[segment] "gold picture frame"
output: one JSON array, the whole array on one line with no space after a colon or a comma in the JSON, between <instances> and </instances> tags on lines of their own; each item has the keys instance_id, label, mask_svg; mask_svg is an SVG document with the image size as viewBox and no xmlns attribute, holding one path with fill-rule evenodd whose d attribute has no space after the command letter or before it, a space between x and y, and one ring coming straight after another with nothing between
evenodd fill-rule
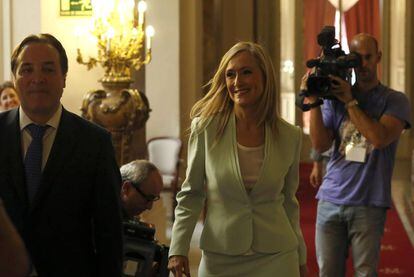
<instances>
[{"instance_id":1,"label":"gold picture frame","mask_svg":"<svg viewBox=\"0 0 414 277\"><path fill-rule=\"evenodd\" d=\"M60 15L63 16L91 16L92 14L92 7L91 0L60 0Z\"/></svg>"}]
</instances>

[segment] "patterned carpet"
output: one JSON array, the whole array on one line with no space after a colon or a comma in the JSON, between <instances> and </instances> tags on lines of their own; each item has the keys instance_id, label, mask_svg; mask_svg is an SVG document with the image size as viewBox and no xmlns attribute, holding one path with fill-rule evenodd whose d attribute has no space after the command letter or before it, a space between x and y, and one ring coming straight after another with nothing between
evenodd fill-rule
<instances>
[{"instance_id":1,"label":"patterned carpet","mask_svg":"<svg viewBox=\"0 0 414 277\"><path fill-rule=\"evenodd\" d=\"M414 276L414 249L411 244L402 224L395 208L388 210L384 236L381 247L381 253L378 276L393 276L410 277ZM311 164L303 164L300 171L301 179L300 187L297 194L301 207L301 224L308 250L308 268L310 277L318 276L318 269L316 261L314 241L315 230L316 208L317 202L315 199L316 189L310 186L308 179L310 172ZM353 276L351 260L349 258L347 276Z\"/></svg>"}]
</instances>

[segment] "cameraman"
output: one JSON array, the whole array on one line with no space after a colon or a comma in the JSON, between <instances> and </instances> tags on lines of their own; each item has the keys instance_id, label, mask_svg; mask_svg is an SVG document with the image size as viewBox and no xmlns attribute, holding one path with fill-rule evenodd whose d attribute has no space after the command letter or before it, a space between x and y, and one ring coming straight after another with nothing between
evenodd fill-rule
<instances>
[{"instance_id":1,"label":"cameraman","mask_svg":"<svg viewBox=\"0 0 414 277\"><path fill-rule=\"evenodd\" d=\"M160 193L163 187L162 179L157 167L153 164L145 160L136 160L124 165L120 169L122 178L121 197L122 209L124 221L132 219L148 209L149 210L153 207L153 202L160 199Z\"/></svg>"},{"instance_id":2,"label":"cameraman","mask_svg":"<svg viewBox=\"0 0 414 277\"><path fill-rule=\"evenodd\" d=\"M168 256L168 247L158 244L154 237L155 230L151 224L147 224L139 220L139 215L146 210L150 210L153 206L153 202L160 199L160 193L163 187L162 179L157 167L153 164L145 160L136 160L124 165L120 169L122 178L121 197L122 209L124 225L124 263L123 276L168 276L169 273L167 268Z\"/></svg>"},{"instance_id":3,"label":"cameraman","mask_svg":"<svg viewBox=\"0 0 414 277\"><path fill-rule=\"evenodd\" d=\"M316 246L317 258L321 276L345 276L345 267L348 249L351 245L353 263L355 274L359 276L375 276L380 252L380 243L383 233L387 210L391 205L391 179L398 140L403 130L410 128L410 109L408 100L404 94L393 90L380 83L377 76L377 66L381 59L377 41L373 36L361 33L355 36L350 43L350 49L361 56L362 64L356 68L356 82L354 86L338 77L330 75L332 92L338 100L327 100L322 107L312 108L310 114L310 135L313 147L320 153L326 151L334 143L334 149L328 165L326 175L317 193L318 205L316 228ZM317 100L317 96L310 96L308 100L312 102ZM303 80L307 80L306 75Z\"/></svg>"}]
</instances>

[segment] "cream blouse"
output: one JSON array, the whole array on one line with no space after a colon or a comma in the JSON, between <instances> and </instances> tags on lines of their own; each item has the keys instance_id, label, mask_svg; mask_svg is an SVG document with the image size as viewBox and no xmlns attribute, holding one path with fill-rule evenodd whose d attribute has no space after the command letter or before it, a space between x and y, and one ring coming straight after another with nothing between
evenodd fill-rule
<instances>
[{"instance_id":1,"label":"cream blouse","mask_svg":"<svg viewBox=\"0 0 414 277\"><path fill-rule=\"evenodd\" d=\"M256 147L247 147L237 143L240 170L245 187L247 192L250 193L257 180L259 176L263 161L264 157L264 144Z\"/></svg>"}]
</instances>

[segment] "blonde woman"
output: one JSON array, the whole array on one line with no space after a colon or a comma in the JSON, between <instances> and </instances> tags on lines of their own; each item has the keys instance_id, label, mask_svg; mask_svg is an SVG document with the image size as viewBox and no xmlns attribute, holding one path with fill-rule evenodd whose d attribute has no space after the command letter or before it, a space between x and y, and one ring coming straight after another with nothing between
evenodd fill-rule
<instances>
[{"instance_id":1,"label":"blonde woman","mask_svg":"<svg viewBox=\"0 0 414 277\"><path fill-rule=\"evenodd\" d=\"M306 276L306 249L299 223L299 206L295 195L298 185L298 169L301 144L301 130L280 119L277 109L277 87L273 68L270 58L259 44L248 42L239 42L224 55L217 71L209 83L210 88L207 94L195 104L191 112L192 123L188 152L188 165L186 178L177 196L178 204L176 210L169 255L169 267L176 276L189 276L189 263L187 257L192 234L206 198L208 207L200 244L202 251L202 258L199 267L199 276Z\"/></svg>"}]
</instances>

